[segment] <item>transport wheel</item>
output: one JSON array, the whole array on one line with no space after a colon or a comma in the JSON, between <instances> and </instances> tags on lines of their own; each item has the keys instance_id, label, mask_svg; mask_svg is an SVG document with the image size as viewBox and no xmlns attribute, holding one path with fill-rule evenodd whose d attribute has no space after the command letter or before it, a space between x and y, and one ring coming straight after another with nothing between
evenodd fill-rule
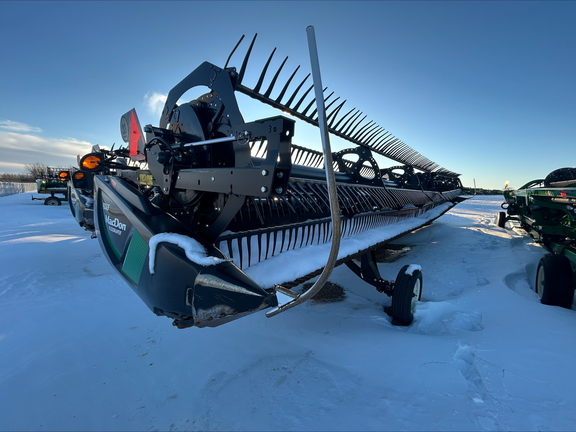
<instances>
[{"instance_id":1,"label":"transport wheel","mask_svg":"<svg viewBox=\"0 0 576 432\"><path fill-rule=\"evenodd\" d=\"M574 294L573 275L571 265L569 260L566 256L555 254L547 254L542 257L538 265L535 286L535 290L540 297L543 304L564 307L570 309L572 305Z\"/></svg>"},{"instance_id":2,"label":"transport wheel","mask_svg":"<svg viewBox=\"0 0 576 432\"><path fill-rule=\"evenodd\" d=\"M416 303L421 300L422 290L422 274L420 270L413 270L412 275L406 274L406 270L410 267L406 264L399 272L395 282L392 298L391 314L393 319L392 323L395 325L401 325L406 326L411 324L413 320Z\"/></svg>"},{"instance_id":3,"label":"transport wheel","mask_svg":"<svg viewBox=\"0 0 576 432\"><path fill-rule=\"evenodd\" d=\"M61 204L61 202L59 198L55 197L49 197L44 201L44 205L53 206L60 206Z\"/></svg>"},{"instance_id":4,"label":"transport wheel","mask_svg":"<svg viewBox=\"0 0 576 432\"><path fill-rule=\"evenodd\" d=\"M497 222L497 226L502 227L500 228L505 228L506 218L506 213L504 212L499 212L498 215Z\"/></svg>"}]
</instances>

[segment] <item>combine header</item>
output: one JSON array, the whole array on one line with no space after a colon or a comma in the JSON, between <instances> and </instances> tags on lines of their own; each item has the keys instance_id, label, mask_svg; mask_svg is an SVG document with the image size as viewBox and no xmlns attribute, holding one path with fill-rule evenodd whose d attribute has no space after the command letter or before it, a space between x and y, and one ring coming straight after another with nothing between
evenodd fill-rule
<instances>
[{"instance_id":1,"label":"combine header","mask_svg":"<svg viewBox=\"0 0 576 432\"><path fill-rule=\"evenodd\" d=\"M457 174L439 167L354 109L345 112L345 102L326 94L321 83L313 28L308 28L313 84L306 84L310 74L289 91L299 66L282 86L276 84L287 59L263 88L274 51L266 63L256 85L250 88L243 81L254 38L239 69L227 66L240 41L223 68L204 62L170 91L158 127L147 125L142 132L135 109L121 117L121 134L129 148L109 151L98 149L79 160L80 169L70 175L71 210L82 227L94 231L108 260L155 314L170 317L178 328L216 326L268 307L270 317L311 298L322 288L334 266L344 263L377 290L393 297L390 314L397 325L408 325L412 321L415 302L421 297L422 277L419 265L404 266L395 282L381 278L373 252L379 245L431 222L460 201L461 185ZM320 128L323 152L294 145L295 120L284 116L247 121L242 117L236 97L238 91ZM332 153L328 135L333 134L353 143L355 147ZM398 162L398 166L381 170L372 155L376 153ZM301 294L289 289L319 274L317 282ZM179 102L185 91L208 88L189 102ZM298 266L291 266L289 278L281 269L294 261L294 254L299 254Z\"/></svg>"}]
</instances>

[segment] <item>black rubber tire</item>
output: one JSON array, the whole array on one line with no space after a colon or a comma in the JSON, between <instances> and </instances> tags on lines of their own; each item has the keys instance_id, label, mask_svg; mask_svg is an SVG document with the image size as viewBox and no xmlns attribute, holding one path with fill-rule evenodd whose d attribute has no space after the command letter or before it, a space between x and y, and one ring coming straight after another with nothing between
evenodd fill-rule
<instances>
[{"instance_id":1,"label":"black rubber tire","mask_svg":"<svg viewBox=\"0 0 576 432\"><path fill-rule=\"evenodd\" d=\"M53 206L59 206L61 205L61 201L59 198L55 197L51 196L53 197L46 198L45 202L44 200L44 205Z\"/></svg>"},{"instance_id":2,"label":"black rubber tire","mask_svg":"<svg viewBox=\"0 0 576 432\"><path fill-rule=\"evenodd\" d=\"M538 265L535 284L535 290L541 299L541 303L548 305L558 306L570 309L574 298L574 291L573 274L570 262L566 256L555 254L546 254L541 259Z\"/></svg>"},{"instance_id":3,"label":"black rubber tire","mask_svg":"<svg viewBox=\"0 0 576 432\"><path fill-rule=\"evenodd\" d=\"M414 270L411 276L405 273L409 266L405 265L400 270L396 279L392 296L392 304L390 312L393 319L391 324L406 326L410 325L413 321L416 302L420 301L422 293L422 272L419 270Z\"/></svg>"},{"instance_id":4,"label":"black rubber tire","mask_svg":"<svg viewBox=\"0 0 576 432\"><path fill-rule=\"evenodd\" d=\"M498 213L497 222L497 226L503 228L505 228L506 218L506 213L504 212L500 212Z\"/></svg>"}]
</instances>

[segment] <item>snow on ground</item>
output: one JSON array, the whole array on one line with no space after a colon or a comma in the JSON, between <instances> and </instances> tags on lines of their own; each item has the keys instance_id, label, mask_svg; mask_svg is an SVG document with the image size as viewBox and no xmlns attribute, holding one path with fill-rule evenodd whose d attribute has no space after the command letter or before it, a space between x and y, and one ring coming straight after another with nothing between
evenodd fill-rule
<instances>
[{"instance_id":1,"label":"snow on ground","mask_svg":"<svg viewBox=\"0 0 576 432\"><path fill-rule=\"evenodd\" d=\"M0 198L0 306L0 430L356 430L573 430L576 423L576 311L542 305L533 291L536 264L545 251L520 232L494 225L502 197L477 197L460 204L432 224L396 241L412 248L395 262L379 265L384 278L394 279L403 264L420 264L424 270L424 293L412 326L394 327L382 310L391 300L354 276L344 265L336 269L330 279L346 287L347 297L336 303L307 303L270 319L260 312L217 328L177 330L168 319L154 316L106 262L95 239L76 225L67 207L48 207L30 199L30 193Z\"/></svg>"}]
</instances>

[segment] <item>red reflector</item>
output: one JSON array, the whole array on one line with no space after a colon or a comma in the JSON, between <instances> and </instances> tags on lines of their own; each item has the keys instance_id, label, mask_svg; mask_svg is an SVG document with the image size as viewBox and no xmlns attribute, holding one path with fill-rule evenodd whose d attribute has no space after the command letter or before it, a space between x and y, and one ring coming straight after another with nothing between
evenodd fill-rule
<instances>
[{"instance_id":1,"label":"red reflector","mask_svg":"<svg viewBox=\"0 0 576 432\"><path fill-rule=\"evenodd\" d=\"M138 154L138 148L139 140L141 137L140 126L138 121L134 110L132 110L130 118L130 138L129 147L131 156Z\"/></svg>"},{"instance_id":2,"label":"red reflector","mask_svg":"<svg viewBox=\"0 0 576 432\"><path fill-rule=\"evenodd\" d=\"M561 197L567 197L567 193L565 191L561 191L560 194Z\"/></svg>"}]
</instances>

